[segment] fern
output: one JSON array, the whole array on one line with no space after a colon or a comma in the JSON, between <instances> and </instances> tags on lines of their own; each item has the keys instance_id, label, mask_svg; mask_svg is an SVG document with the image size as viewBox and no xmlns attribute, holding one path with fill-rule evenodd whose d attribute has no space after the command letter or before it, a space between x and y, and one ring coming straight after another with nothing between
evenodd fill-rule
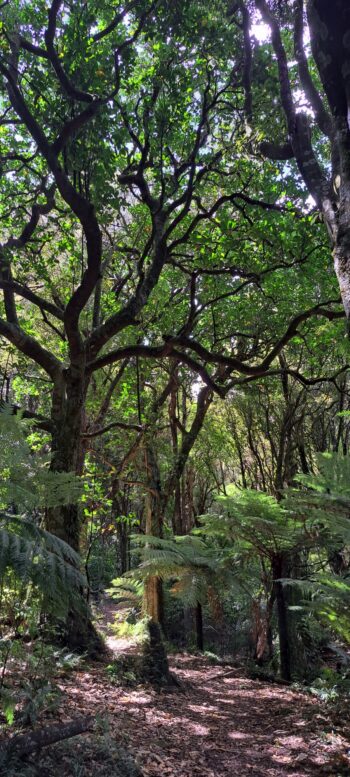
<instances>
[{"instance_id":1,"label":"fern","mask_svg":"<svg viewBox=\"0 0 350 777\"><path fill-rule=\"evenodd\" d=\"M72 599L79 598L81 589L86 580L80 571L80 560L78 554L67 544L41 527L39 523L42 509L76 501L81 491L81 483L73 473L53 473L48 470L48 460L46 456L33 453L25 438L26 423L18 416L13 415L10 407L4 405L0 412L0 578L2 587L11 574L23 585L31 585L40 592L44 609L53 609L56 614L65 613Z\"/></svg>"},{"instance_id":2,"label":"fern","mask_svg":"<svg viewBox=\"0 0 350 777\"><path fill-rule=\"evenodd\" d=\"M28 427L28 421L21 419L20 415L12 415L11 406L2 405L0 412L0 505L5 510L10 504L15 505L18 512L31 512L36 509L42 509L75 502L80 497L82 490L82 483L74 473L54 473L49 470L50 459L47 455L37 453L33 454L25 437L25 433Z\"/></svg>"},{"instance_id":3,"label":"fern","mask_svg":"<svg viewBox=\"0 0 350 777\"><path fill-rule=\"evenodd\" d=\"M310 587L312 594L311 608L344 639L350 642L350 611L349 606L350 584L350 458L338 452L318 454L317 461L318 472L314 475L302 475L298 479L303 489L288 491L287 502L299 520L304 519L306 533L313 541L322 570L314 576ZM336 573L331 563L333 553L344 559L343 568Z\"/></svg>"},{"instance_id":4,"label":"fern","mask_svg":"<svg viewBox=\"0 0 350 777\"><path fill-rule=\"evenodd\" d=\"M119 577L111 580L111 587L107 589L107 593L113 598L117 600L120 603L124 603L133 607L140 605L143 594L143 582L140 580L132 579L128 579L125 577Z\"/></svg>"},{"instance_id":5,"label":"fern","mask_svg":"<svg viewBox=\"0 0 350 777\"><path fill-rule=\"evenodd\" d=\"M178 536L169 539L165 539L148 535L133 535L131 539L134 550L139 551L140 561L138 567L127 573L120 579L112 582L117 584L114 589L120 597L130 584L132 591L142 592L138 586L151 577L159 577L164 581L170 582L170 593L179 598L185 605L194 606L199 602L204 605L208 600L208 590L225 590L223 584L225 579L226 588L230 574L222 565L219 555L200 538L192 535Z\"/></svg>"}]
</instances>

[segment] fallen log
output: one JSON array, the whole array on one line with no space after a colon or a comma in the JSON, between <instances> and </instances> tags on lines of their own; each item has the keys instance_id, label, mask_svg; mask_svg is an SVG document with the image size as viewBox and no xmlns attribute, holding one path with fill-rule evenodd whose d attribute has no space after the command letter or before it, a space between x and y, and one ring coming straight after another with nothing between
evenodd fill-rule
<instances>
[{"instance_id":1,"label":"fallen log","mask_svg":"<svg viewBox=\"0 0 350 777\"><path fill-rule=\"evenodd\" d=\"M89 730L93 727L94 721L94 717L85 717L61 724L57 724L32 731L27 734L19 734L12 737L9 741L0 743L0 762L13 755L19 757L26 756L35 751L63 740L76 736Z\"/></svg>"}]
</instances>

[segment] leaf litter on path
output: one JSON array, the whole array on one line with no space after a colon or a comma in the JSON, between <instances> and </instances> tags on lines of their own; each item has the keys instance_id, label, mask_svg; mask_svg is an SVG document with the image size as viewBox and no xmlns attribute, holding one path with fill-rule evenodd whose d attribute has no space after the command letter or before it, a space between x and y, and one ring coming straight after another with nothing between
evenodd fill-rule
<instances>
[{"instance_id":1,"label":"leaf litter on path","mask_svg":"<svg viewBox=\"0 0 350 777\"><path fill-rule=\"evenodd\" d=\"M170 693L165 690L157 691L149 686L115 684L105 665L96 664L83 667L59 678L59 685L62 695L61 707L51 717L52 722L94 713L98 722L96 731L42 751L32 762L32 770L22 774L40 777L119 777L118 754L124 749L132 756L144 777L271 777L313 777L350 775L350 758L349 725L345 717L337 727L326 706L313 697L289 687L250 679L244 676L241 669L214 665L202 656L179 654L170 658L170 666L180 683L180 688ZM109 608L105 616L105 632L107 636L111 613ZM127 641L123 648L127 655L135 649Z\"/></svg>"},{"instance_id":2,"label":"leaf litter on path","mask_svg":"<svg viewBox=\"0 0 350 777\"><path fill-rule=\"evenodd\" d=\"M92 666L87 670L73 673L60 681L61 689L64 693L64 706L60 714L69 713L72 717L92 711L106 722L107 739L118 746L125 747L136 761L144 777L241 777L248 775L254 777L293 777L350 775L349 742L343 731L336 731L326 713L317 700L290 688L243 678L238 668L227 677L222 677L222 667L213 666L204 658L182 654L171 658L171 667L182 683L182 690L170 693L142 686L130 689L113 685L102 666ZM47 772L48 777L75 777L73 765L64 761L59 769ZM79 777L105 773L98 768L98 758L90 754L90 761L79 773ZM91 733L79 738L83 750L91 738ZM50 755L42 755L43 761L49 763L53 755L51 747ZM107 777L115 777L112 771Z\"/></svg>"}]
</instances>

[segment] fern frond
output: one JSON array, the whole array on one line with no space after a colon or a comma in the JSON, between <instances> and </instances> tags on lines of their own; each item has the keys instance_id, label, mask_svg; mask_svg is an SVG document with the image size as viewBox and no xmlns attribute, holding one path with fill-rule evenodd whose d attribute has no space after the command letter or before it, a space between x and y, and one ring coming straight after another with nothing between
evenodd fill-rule
<instances>
[{"instance_id":1,"label":"fern frond","mask_svg":"<svg viewBox=\"0 0 350 777\"><path fill-rule=\"evenodd\" d=\"M60 539L49 537L51 542L47 543L48 533L24 520L22 526L17 516L14 523L13 516L9 516L8 521L9 526L4 525L7 517L2 516L0 530L0 576L2 580L7 571L11 569L19 580L25 583L32 582L44 594L46 599L50 599L56 603L75 597L86 582L84 577L79 568L79 556ZM14 528L15 522L17 533Z\"/></svg>"}]
</instances>

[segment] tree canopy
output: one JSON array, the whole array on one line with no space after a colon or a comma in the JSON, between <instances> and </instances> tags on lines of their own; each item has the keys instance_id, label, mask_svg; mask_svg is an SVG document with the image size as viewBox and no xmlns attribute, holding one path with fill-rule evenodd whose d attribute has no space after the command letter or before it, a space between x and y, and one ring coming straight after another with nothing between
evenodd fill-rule
<instances>
[{"instance_id":1,"label":"tree canopy","mask_svg":"<svg viewBox=\"0 0 350 777\"><path fill-rule=\"evenodd\" d=\"M221 642L236 629L256 666L273 668L287 682L318 674L322 651L321 629L346 643L350 633L347 609L349 555L347 474L349 445L350 189L350 9L345 1L217 0L209 4L200 0L131 0L125 4L96 0L72 3L67 0L6 0L0 4L0 376L3 454L0 460L3 541L19 552L1 554L6 605L22 614L4 618L24 634L33 602L36 639L44 639L41 629L58 617L60 637L68 646L96 652L100 643L89 607L107 589L119 598L129 592L132 602L131 619L147 615L148 641L142 679L156 671L157 681L171 681L160 629L175 640L194 629L198 648L202 650L212 623L222 623ZM49 563L56 568L63 605L57 616L42 590ZM72 578L72 598L61 581Z\"/></svg>"}]
</instances>

